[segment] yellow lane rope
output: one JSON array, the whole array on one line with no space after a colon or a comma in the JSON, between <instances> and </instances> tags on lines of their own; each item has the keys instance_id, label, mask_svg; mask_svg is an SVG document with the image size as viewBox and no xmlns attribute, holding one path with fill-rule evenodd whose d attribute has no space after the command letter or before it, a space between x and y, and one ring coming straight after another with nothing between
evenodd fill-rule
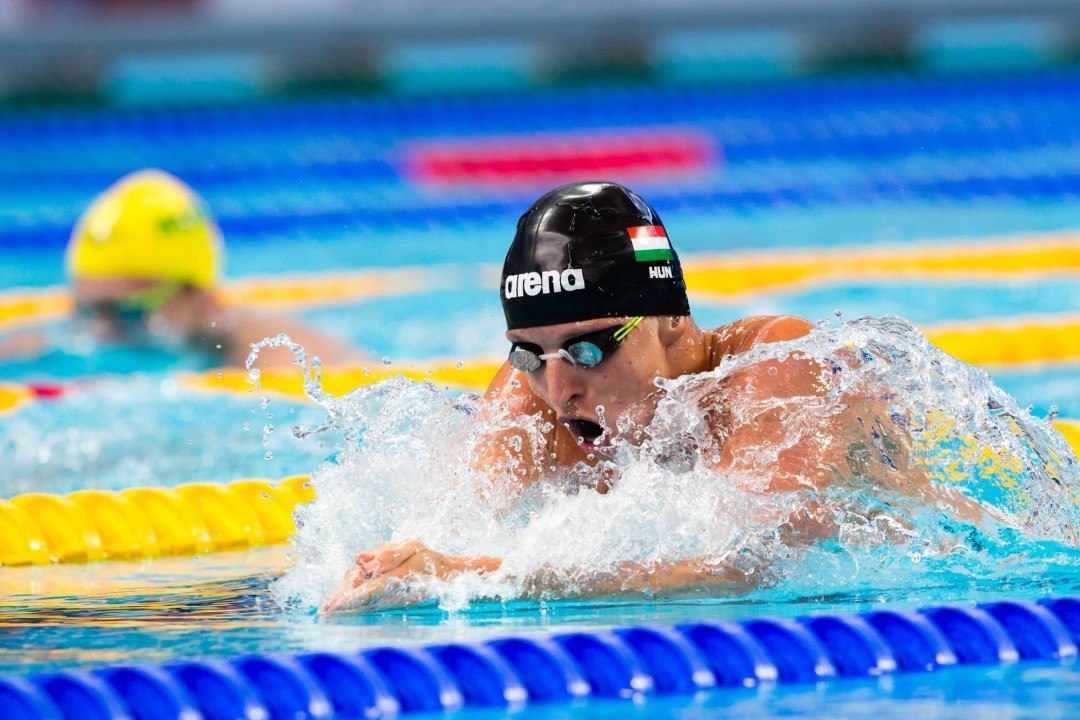
<instances>
[{"instance_id":1,"label":"yellow lane rope","mask_svg":"<svg viewBox=\"0 0 1080 720\"><path fill-rule=\"evenodd\" d=\"M224 285L218 294L227 305L257 305L261 307L295 308L356 302L378 298L384 298L455 287L461 285L459 278L466 278L466 272L456 266L419 266L411 267L314 274L298 276L282 276L231 281Z\"/></svg>"},{"instance_id":2,"label":"yellow lane rope","mask_svg":"<svg viewBox=\"0 0 1080 720\"><path fill-rule=\"evenodd\" d=\"M1059 419L1053 423L1054 427L1068 442L1072 447L1075 453L1080 457L1080 420L1072 419Z\"/></svg>"},{"instance_id":3,"label":"yellow lane rope","mask_svg":"<svg viewBox=\"0 0 1080 720\"><path fill-rule=\"evenodd\" d=\"M961 360L981 367L997 368L1080 361L1080 315L993 320L969 324L950 324L931 326L923 329L931 342ZM431 360L408 368L366 367L327 368L324 372L324 390L336 395L398 375L419 381L430 380L441 386L477 391L484 390L501 365L501 360L482 358L464 362ZM207 372L181 375L181 381L187 388L211 392L248 393L253 389L244 370L227 368ZM303 396L302 379L298 371L263 371L260 381L263 390L293 397ZM0 417L14 411L34 399L34 393L27 387L12 383L0 383Z\"/></svg>"},{"instance_id":4,"label":"yellow lane rope","mask_svg":"<svg viewBox=\"0 0 1080 720\"><path fill-rule=\"evenodd\" d=\"M31 401L34 397L34 393L29 389L21 385L10 383L0 383L0 417L12 412L16 410L27 402Z\"/></svg>"},{"instance_id":5,"label":"yellow lane rope","mask_svg":"<svg viewBox=\"0 0 1080 720\"><path fill-rule=\"evenodd\" d=\"M694 255L682 262L688 288L695 299L731 301L759 293L829 282L860 280L888 281L931 277L951 280L1012 279L1053 275L1074 275L1080 272L1080 232L992 239L977 243L918 243L899 246L845 247L823 249Z\"/></svg>"},{"instance_id":6,"label":"yellow lane rope","mask_svg":"<svg viewBox=\"0 0 1080 720\"><path fill-rule=\"evenodd\" d=\"M484 390L502 365L502 360L480 359L463 363L455 361L429 361L423 365L403 368L389 366L324 368L321 388L332 395L341 395L359 387L373 384L399 375L420 382L428 380L441 387L478 391ZM181 375L181 383L192 390L246 394L256 391L244 369L229 368L199 373ZM272 393L292 398L304 397L302 374L296 369L262 370L259 380L260 392Z\"/></svg>"},{"instance_id":7,"label":"yellow lane rope","mask_svg":"<svg viewBox=\"0 0 1080 720\"><path fill-rule=\"evenodd\" d=\"M983 367L1011 366L1080 361L1080 314L1002 319L968 324L943 324L924 328L925 334L932 343L962 361Z\"/></svg>"},{"instance_id":8,"label":"yellow lane rope","mask_svg":"<svg viewBox=\"0 0 1080 720\"><path fill-rule=\"evenodd\" d=\"M1048 233L985 239L975 243L926 242L893 246L854 247L693 255L683 259L687 284L696 299L734 300L748 295L816 283L863 279L886 281L897 278L932 277L961 280L1036 277L1080 273L1080 233ZM226 282L219 292L227 304L258 304L265 307L296 308L353 302L456 287L496 287L499 269L491 265L465 266L423 266L253 278ZM63 287L30 290L20 289L0 293L0 329L61 318L71 311L71 299Z\"/></svg>"},{"instance_id":9,"label":"yellow lane rope","mask_svg":"<svg viewBox=\"0 0 1080 720\"><path fill-rule=\"evenodd\" d=\"M171 488L149 487L119 491L83 490L66 495L27 493L0 502L0 566L84 562L111 559L145 559L164 556L194 555L205 552L249 548L283 543L296 531L291 517L296 506L315 498L307 476L296 476L279 481L247 479L226 483L192 483Z\"/></svg>"},{"instance_id":10,"label":"yellow lane rope","mask_svg":"<svg viewBox=\"0 0 1080 720\"><path fill-rule=\"evenodd\" d=\"M0 331L24 325L53 320L70 314L72 307L71 297L64 290L56 288L45 288L38 290L22 289L0 293Z\"/></svg>"},{"instance_id":11,"label":"yellow lane rope","mask_svg":"<svg viewBox=\"0 0 1080 720\"><path fill-rule=\"evenodd\" d=\"M215 292L225 305L257 305L264 308L299 308L348 303L470 285L470 270L456 266L419 266L385 269L372 269L343 273L322 273L236 279L225 283ZM70 314L73 306L72 298L64 286L38 289L18 289L0 293L0 331L26 325L59 319Z\"/></svg>"}]
</instances>

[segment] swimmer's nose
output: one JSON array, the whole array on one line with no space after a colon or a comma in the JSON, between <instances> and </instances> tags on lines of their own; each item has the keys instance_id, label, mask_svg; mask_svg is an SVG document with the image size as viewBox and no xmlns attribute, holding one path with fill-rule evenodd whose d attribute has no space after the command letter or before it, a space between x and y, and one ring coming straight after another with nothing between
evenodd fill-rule
<instances>
[{"instance_id":1,"label":"swimmer's nose","mask_svg":"<svg viewBox=\"0 0 1080 720\"><path fill-rule=\"evenodd\" d=\"M567 408L582 395L584 388L582 383L581 372L579 368L570 363L559 360L545 362L544 379L547 386L549 404L556 408Z\"/></svg>"}]
</instances>

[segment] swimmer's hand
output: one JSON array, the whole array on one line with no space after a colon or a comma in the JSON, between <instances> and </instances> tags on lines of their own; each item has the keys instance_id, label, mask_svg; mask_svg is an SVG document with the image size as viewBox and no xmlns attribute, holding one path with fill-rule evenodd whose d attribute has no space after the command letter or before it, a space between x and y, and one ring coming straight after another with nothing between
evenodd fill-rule
<instances>
[{"instance_id":1,"label":"swimmer's hand","mask_svg":"<svg viewBox=\"0 0 1080 720\"><path fill-rule=\"evenodd\" d=\"M447 579L466 572L486 573L496 571L502 563L498 558L454 556L433 551L416 539L398 543L384 543L369 551L361 552L356 559L356 565L347 572L338 588L325 599L319 612L326 614L364 607L413 604L425 598L409 591L408 581L422 579Z\"/></svg>"},{"instance_id":2,"label":"swimmer's hand","mask_svg":"<svg viewBox=\"0 0 1080 720\"><path fill-rule=\"evenodd\" d=\"M418 541L411 540L401 543L385 543L356 557L356 565L347 572L341 584L322 604L321 615L350 610L396 607L423 602L427 598L422 581L426 579L448 579L466 572L486 573L498 570L502 563L498 558L453 556L433 551ZM579 578L568 584L566 576L543 569L523 579L525 597L583 597L601 595L677 594L707 590L711 593L741 593L759 584L764 573L749 575L743 570L723 565L715 566L696 559L644 564L627 561L608 573L598 574L584 582Z\"/></svg>"}]
</instances>

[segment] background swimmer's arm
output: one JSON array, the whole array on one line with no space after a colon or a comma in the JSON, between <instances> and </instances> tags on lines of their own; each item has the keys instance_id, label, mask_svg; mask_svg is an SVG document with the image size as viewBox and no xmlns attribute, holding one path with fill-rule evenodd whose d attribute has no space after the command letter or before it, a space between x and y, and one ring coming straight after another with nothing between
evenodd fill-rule
<instances>
[{"instance_id":1,"label":"background swimmer's arm","mask_svg":"<svg viewBox=\"0 0 1080 720\"><path fill-rule=\"evenodd\" d=\"M0 336L0 360L14 360L34 358L44 354L47 349L47 336L44 330L37 328L21 328Z\"/></svg>"},{"instance_id":2,"label":"background swimmer's arm","mask_svg":"<svg viewBox=\"0 0 1080 720\"><path fill-rule=\"evenodd\" d=\"M367 357L347 344L314 330L296 319L243 306L224 306L213 293L193 288L183 288L172 296L161 308L160 313L169 326L210 350L218 349L224 361L230 365L243 367L250 352L250 344L285 332L294 341L304 346L308 354L320 357L325 366L364 361ZM257 365L262 368L290 366L294 359L293 355L287 348L267 348L260 352Z\"/></svg>"},{"instance_id":3,"label":"background swimmer's arm","mask_svg":"<svg viewBox=\"0 0 1080 720\"><path fill-rule=\"evenodd\" d=\"M274 315L248 308L236 307L225 310L224 325L226 329L225 358L230 365L243 366L250 352L250 345L263 339L283 333L302 346L310 356L319 356L324 366L331 366L362 362L370 358L348 344L316 330L294 318L281 315ZM260 351L257 365L261 367L280 367L290 365L296 357L286 348L265 348Z\"/></svg>"}]
</instances>

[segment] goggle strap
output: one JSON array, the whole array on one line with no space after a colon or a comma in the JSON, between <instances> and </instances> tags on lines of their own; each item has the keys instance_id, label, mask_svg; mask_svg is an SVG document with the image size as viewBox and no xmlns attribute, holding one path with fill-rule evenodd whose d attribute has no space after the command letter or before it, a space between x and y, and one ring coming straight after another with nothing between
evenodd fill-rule
<instances>
[{"instance_id":1,"label":"goggle strap","mask_svg":"<svg viewBox=\"0 0 1080 720\"><path fill-rule=\"evenodd\" d=\"M180 288L181 284L171 281L162 281L119 304L128 308L151 312L155 312L161 309L165 304Z\"/></svg>"},{"instance_id":2,"label":"goggle strap","mask_svg":"<svg viewBox=\"0 0 1080 720\"><path fill-rule=\"evenodd\" d=\"M633 317L617 329L613 335L613 339L618 342L621 342L626 337L628 333L638 326L643 320L645 316L636 316Z\"/></svg>"},{"instance_id":3,"label":"goggle strap","mask_svg":"<svg viewBox=\"0 0 1080 720\"><path fill-rule=\"evenodd\" d=\"M578 363L566 349L560 348L557 353L541 354L537 356L540 360L545 361L553 359L561 358L576 366Z\"/></svg>"}]
</instances>

